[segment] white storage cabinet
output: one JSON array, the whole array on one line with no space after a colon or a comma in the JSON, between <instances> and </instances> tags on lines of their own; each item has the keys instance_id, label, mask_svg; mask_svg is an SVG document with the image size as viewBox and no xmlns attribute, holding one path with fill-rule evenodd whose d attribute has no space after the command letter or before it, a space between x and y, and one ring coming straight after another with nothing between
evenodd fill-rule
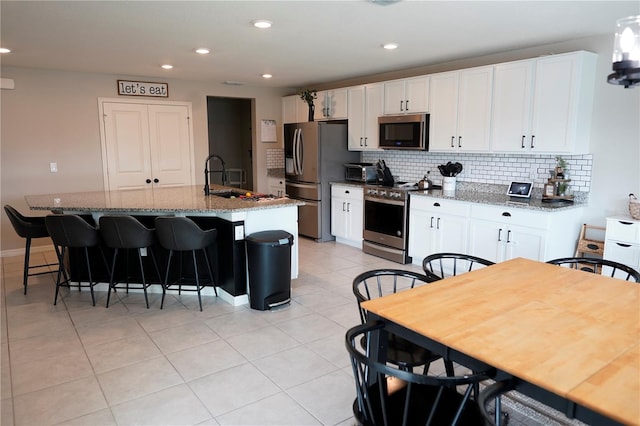
<instances>
[{"instance_id":1,"label":"white storage cabinet","mask_svg":"<svg viewBox=\"0 0 640 426\"><path fill-rule=\"evenodd\" d=\"M428 112L429 106L429 76L419 76L405 79L389 81L384 83L384 114L403 114L424 113Z\"/></svg>"},{"instance_id":2,"label":"white storage cabinet","mask_svg":"<svg viewBox=\"0 0 640 426\"><path fill-rule=\"evenodd\" d=\"M337 242L360 248L362 248L363 234L363 188L355 186L335 184L331 188L331 232L336 238Z\"/></svg>"},{"instance_id":3,"label":"white storage cabinet","mask_svg":"<svg viewBox=\"0 0 640 426\"><path fill-rule=\"evenodd\" d=\"M446 252L467 253L468 231L470 204L465 202L415 195L411 195L409 217L409 254L413 259L413 264L420 265L425 257L438 252Z\"/></svg>"},{"instance_id":4,"label":"white storage cabinet","mask_svg":"<svg viewBox=\"0 0 640 426\"><path fill-rule=\"evenodd\" d=\"M317 98L314 103L314 120L319 121L333 119L347 119L348 108L347 89L342 87L341 89L337 89L322 91L317 93Z\"/></svg>"},{"instance_id":5,"label":"white storage cabinet","mask_svg":"<svg viewBox=\"0 0 640 426\"><path fill-rule=\"evenodd\" d=\"M378 117L382 115L383 111L383 84L371 84L348 88L348 149L354 151L379 150L379 134Z\"/></svg>"},{"instance_id":6,"label":"white storage cabinet","mask_svg":"<svg viewBox=\"0 0 640 426\"><path fill-rule=\"evenodd\" d=\"M639 271L640 271L640 221L624 216L611 217L606 219L604 258L627 265ZM607 268L603 268L602 275L610 274Z\"/></svg>"}]
</instances>

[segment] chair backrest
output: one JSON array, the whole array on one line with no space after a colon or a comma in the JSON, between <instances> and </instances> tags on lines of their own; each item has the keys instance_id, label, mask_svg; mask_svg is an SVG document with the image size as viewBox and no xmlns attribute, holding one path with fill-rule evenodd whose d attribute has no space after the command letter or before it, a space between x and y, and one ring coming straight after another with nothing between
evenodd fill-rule
<instances>
[{"instance_id":1,"label":"chair backrest","mask_svg":"<svg viewBox=\"0 0 640 426\"><path fill-rule=\"evenodd\" d=\"M640 284L640 273L633 268L617 262L600 258L573 257L554 259L547 262L547 263L566 267L592 273L596 273L629 281L634 281Z\"/></svg>"},{"instance_id":2,"label":"chair backrest","mask_svg":"<svg viewBox=\"0 0 640 426\"><path fill-rule=\"evenodd\" d=\"M49 236L44 225L44 217L25 217L10 205L5 205L4 209L14 229L19 236L23 238L39 238Z\"/></svg>"},{"instance_id":3,"label":"chair backrest","mask_svg":"<svg viewBox=\"0 0 640 426\"><path fill-rule=\"evenodd\" d=\"M99 222L100 232L104 242L108 247L115 248L140 248L152 246L155 240L155 230L149 229L132 216L126 215L105 215L100 217Z\"/></svg>"},{"instance_id":4,"label":"chair backrest","mask_svg":"<svg viewBox=\"0 0 640 426\"><path fill-rule=\"evenodd\" d=\"M432 255L428 256L423 259L423 269L426 275L436 280L443 279L447 276L453 276L470 271L495 264L494 262L478 257L470 255L457 253L437 253Z\"/></svg>"},{"instance_id":5,"label":"chair backrest","mask_svg":"<svg viewBox=\"0 0 640 426\"><path fill-rule=\"evenodd\" d=\"M93 247L100 244L100 236L98 230L78 215L68 214L53 214L45 217L45 221L46 227L54 243L59 246L70 247Z\"/></svg>"},{"instance_id":6,"label":"chair backrest","mask_svg":"<svg viewBox=\"0 0 640 426\"><path fill-rule=\"evenodd\" d=\"M482 418L478 406L471 397L477 384L493 375L493 369L461 376L434 376L402 370L386 363L384 359L379 360L373 359L372 348L368 346L363 350L360 341L372 342L370 333L382 331L384 327L381 323L368 323L354 327L347 331L345 344L350 357L356 386L356 396L353 406L354 415L361 425L414 425L445 424L456 425L481 424Z\"/></svg>"},{"instance_id":7,"label":"chair backrest","mask_svg":"<svg viewBox=\"0 0 640 426\"><path fill-rule=\"evenodd\" d=\"M375 269L359 274L353 281L352 288L353 292L356 297L361 317L362 323L366 323L366 312L361 306L361 302L380 297L400 291L413 288L418 285L425 284L434 281L423 274L411 271L395 269Z\"/></svg>"},{"instance_id":8,"label":"chair backrest","mask_svg":"<svg viewBox=\"0 0 640 426\"><path fill-rule=\"evenodd\" d=\"M180 251L198 250L203 249L215 242L217 235L217 230L213 229L209 230L203 230L192 220L185 217L160 216L155 219L156 234L159 242L166 249Z\"/></svg>"}]
</instances>

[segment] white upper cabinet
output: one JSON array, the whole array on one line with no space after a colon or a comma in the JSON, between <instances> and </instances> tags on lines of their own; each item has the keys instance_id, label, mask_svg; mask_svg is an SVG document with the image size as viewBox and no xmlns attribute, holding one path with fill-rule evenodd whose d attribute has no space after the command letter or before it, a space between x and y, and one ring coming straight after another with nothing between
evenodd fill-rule
<instances>
[{"instance_id":1,"label":"white upper cabinet","mask_svg":"<svg viewBox=\"0 0 640 426\"><path fill-rule=\"evenodd\" d=\"M378 117L382 115L383 105L383 84L371 84L348 88L348 149L354 151L377 150L379 145L379 136Z\"/></svg>"},{"instance_id":2,"label":"white upper cabinet","mask_svg":"<svg viewBox=\"0 0 640 426\"><path fill-rule=\"evenodd\" d=\"M384 83L384 114L399 114L422 113L428 112L429 106L429 76L421 76L417 77L391 81Z\"/></svg>"},{"instance_id":3,"label":"white upper cabinet","mask_svg":"<svg viewBox=\"0 0 640 426\"><path fill-rule=\"evenodd\" d=\"M345 88L318 92L317 99L314 103L315 107L314 116L314 120L347 119L347 107L348 103L347 96L347 89Z\"/></svg>"},{"instance_id":4,"label":"white upper cabinet","mask_svg":"<svg viewBox=\"0 0 640 426\"><path fill-rule=\"evenodd\" d=\"M592 111L596 60L598 55L587 52L573 52L523 61L495 65L494 97L492 119L491 149L495 152L548 153L568 153L572 154L587 153L589 149L590 119Z\"/></svg>"},{"instance_id":5,"label":"white upper cabinet","mask_svg":"<svg viewBox=\"0 0 640 426\"><path fill-rule=\"evenodd\" d=\"M489 150L493 72L493 67L488 66L459 71L449 72L431 75L430 102L430 128L429 151L436 151L485 152Z\"/></svg>"},{"instance_id":6,"label":"white upper cabinet","mask_svg":"<svg viewBox=\"0 0 640 426\"><path fill-rule=\"evenodd\" d=\"M295 123L300 122L304 122L308 121L308 107L307 103L302 100L299 95L290 95L282 98L282 104L283 124Z\"/></svg>"}]
</instances>

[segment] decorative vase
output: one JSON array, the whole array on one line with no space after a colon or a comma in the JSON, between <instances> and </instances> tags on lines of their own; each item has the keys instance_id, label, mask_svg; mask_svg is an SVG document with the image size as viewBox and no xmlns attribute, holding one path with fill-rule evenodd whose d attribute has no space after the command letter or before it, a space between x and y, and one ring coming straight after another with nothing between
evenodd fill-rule
<instances>
[{"instance_id":1,"label":"decorative vase","mask_svg":"<svg viewBox=\"0 0 640 426\"><path fill-rule=\"evenodd\" d=\"M315 107L313 103L310 103L308 107L308 121L310 122L314 121L314 119Z\"/></svg>"}]
</instances>

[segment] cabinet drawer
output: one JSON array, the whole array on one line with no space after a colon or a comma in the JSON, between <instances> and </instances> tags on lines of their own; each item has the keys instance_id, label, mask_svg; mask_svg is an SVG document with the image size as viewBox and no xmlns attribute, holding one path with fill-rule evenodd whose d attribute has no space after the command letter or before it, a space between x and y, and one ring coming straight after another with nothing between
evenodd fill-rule
<instances>
[{"instance_id":1,"label":"cabinet drawer","mask_svg":"<svg viewBox=\"0 0 640 426\"><path fill-rule=\"evenodd\" d=\"M620 241L635 244L640 243L640 222L631 219L619 218L607 218L606 233L606 239Z\"/></svg>"},{"instance_id":2,"label":"cabinet drawer","mask_svg":"<svg viewBox=\"0 0 640 426\"><path fill-rule=\"evenodd\" d=\"M469 214L471 206L467 203L463 202L437 198L428 197L424 196L410 195L410 208L412 209L428 211L434 213L446 215L454 215L467 217Z\"/></svg>"},{"instance_id":3,"label":"cabinet drawer","mask_svg":"<svg viewBox=\"0 0 640 426\"><path fill-rule=\"evenodd\" d=\"M335 196L346 198L348 199L361 200L363 199L363 188L353 186L343 185L331 185L331 197L337 197Z\"/></svg>"},{"instance_id":4,"label":"cabinet drawer","mask_svg":"<svg viewBox=\"0 0 640 426\"><path fill-rule=\"evenodd\" d=\"M547 229L550 219L551 213L546 213L529 211L522 209L507 207L500 207L477 205L473 205L471 209L471 215L474 219L478 219L498 222L541 229Z\"/></svg>"}]
</instances>

